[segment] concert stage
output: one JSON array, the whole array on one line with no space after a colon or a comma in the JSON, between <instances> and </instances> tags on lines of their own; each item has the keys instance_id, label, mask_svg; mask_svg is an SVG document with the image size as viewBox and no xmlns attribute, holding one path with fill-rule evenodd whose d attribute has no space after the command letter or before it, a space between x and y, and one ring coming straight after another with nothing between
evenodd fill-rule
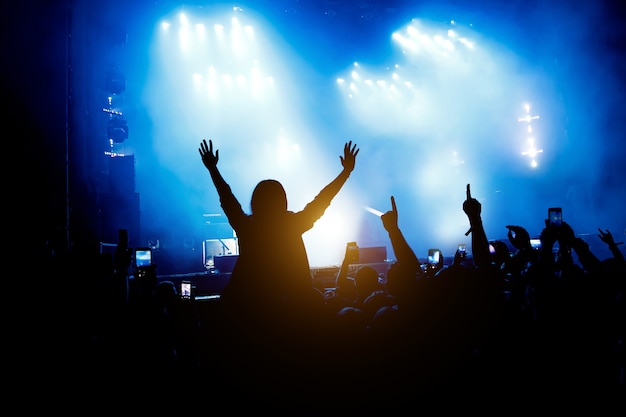
<instances>
[{"instance_id":1,"label":"concert stage","mask_svg":"<svg viewBox=\"0 0 626 417\"><path fill-rule=\"evenodd\" d=\"M180 290L180 285L182 281L189 281L192 285L192 294L196 297L202 297L215 295L219 295L230 278L230 272L218 272L215 270L209 270L202 272L195 272L183 274L157 275L158 282L167 281L174 283L177 289ZM311 273L313 278L314 286L322 291L330 288L334 288L336 276L339 270L339 266L321 267L311 268ZM372 267L378 271L379 275L384 279L390 263L386 262L376 262L378 263L358 264L352 264L349 268L349 274L352 275L361 267L367 265Z\"/></svg>"}]
</instances>

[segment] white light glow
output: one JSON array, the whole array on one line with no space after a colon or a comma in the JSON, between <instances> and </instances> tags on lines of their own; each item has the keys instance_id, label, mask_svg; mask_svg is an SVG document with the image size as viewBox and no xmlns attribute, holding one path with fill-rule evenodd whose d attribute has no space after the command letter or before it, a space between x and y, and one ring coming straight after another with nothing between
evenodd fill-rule
<instances>
[{"instance_id":1,"label":"white light glow","mask_svg":"<svg viewBox=\"0 0 626 417\"><path fill-rule=\"evenodd\" d=\"M472 50L476 47L475 46L474 42L471 41L466 38L459 38L459 42L466 46L468 49Z\"/></svg>"},{"instance_id":2,"label":"white light glow","mask_svg":"<svg viewBox=\"0 0 626 417\"><path fill-rule=\"evenodd\" d=\"M203 24L199 23L195 25L196 31L196 33L199 39L204 39L206 35L206 28Z\"/></svg>"},{"instance_id":3,"label":"white light glow","mask_svg":"<svg viewBox=\"0 0 626 417\"><path fill-rule=\"evenodd\" d=\"M179 31L179 45L182 51L189 51L190 47L190 40L191 38L188 27L181 27Z\"/></svg>"},{"instance_id":4,"label":"white light glow","mask_svg":"<svg viewBox=\"0 0 626 417\"><path fill-rule=\"evenodd\" d=\"M189 25L189 20L185 13L180 13L179 16L179 21L181 25L185 27Z\"/></svg>"},{"instance_id":5,"label":"white light glow","mask_svg":"<svg viewBox=\"0 0 626 417\"><path fill-rule=\"evenodd\" d=\"M372 208L373 207L364 206L363 208L368 212L377 216L380 217L384 214L382 211Z\"/></svg>"}]
</instances>

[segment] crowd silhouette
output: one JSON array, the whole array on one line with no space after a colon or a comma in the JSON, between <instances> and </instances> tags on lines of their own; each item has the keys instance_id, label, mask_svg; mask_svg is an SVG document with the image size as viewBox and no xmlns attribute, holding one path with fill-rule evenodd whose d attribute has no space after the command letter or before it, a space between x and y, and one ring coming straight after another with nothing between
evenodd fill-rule
<instances>
[{"instance_id":1,"label":"crowd silhouette","mask_svg":"<svg viewBox=\"0 0 626 417\"><path fill-rule=\"evenodd\" d=\"M292 415L369 415L431 409L450 409L462 399L481 408L500 404L496 399L507 399L506 410L548 399L565 406L600 391L604 395L625 391L626 325L625 298L626 260L610 230L598 229L598 239L608 247L612 256L601 261L568 223L554 224L545 218L539 247L534 247L526 227L506 224L508 243L489 242L483 223L480 202L472 196L469 183L460 207L467 216L471 235L471 248L456 251L450 264L430 268L417 257L398 225L399 212L394 195L390 199L391 208L380 217L395 256L383 275L369 265L358 266L358 247L349 242L333 288L319 290L314 284L302 236L322 216L354 170L359 149L353 142L344 143L340 173L300 211L289 211L283 185L271 179L260 181L251 195L251 214L246 213L217 168L219 153L210 141L202 140L198 151L217 191L222 208L239 239L240 255L221 295L208 300L182 299L172 281L156 281L120 298L118 290L100 291L99 316L88 359L94 362L84 372L96 375L116 373L127 381L141 380L156 389L193 390L196 401L226 405L229 414L238 409L254 409ZM127 267L126 242L121 242L116 258L103 263L101 282L111 281L119 291L119 271ZM265 250L269 246L286 248L280 253Z\"/></svg>"}]
</instances>

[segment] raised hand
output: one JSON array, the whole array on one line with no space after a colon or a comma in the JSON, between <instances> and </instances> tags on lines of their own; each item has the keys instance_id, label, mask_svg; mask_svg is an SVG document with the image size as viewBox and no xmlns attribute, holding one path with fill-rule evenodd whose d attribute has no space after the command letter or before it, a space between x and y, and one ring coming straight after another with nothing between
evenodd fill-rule
<instances>
[{"instance_id":1,"label":"raised hand","mask_svg":"<svg viewBox=\"0 0 626 417\"><path fill-rule=\"evenodd\" d=\"M355 167L356 157L358 154L360 149L356 148L356 144L352 144L352 140L344 144L344 155L340 156L340 160L343 167L345 171L352 172Z\"/></svg>"},{"instance_id":2,"label":"raised hand","mask_svg":"<svg viewBox=\"0 0 626 417\"><path fill-rule=\"evenodd\" d=\"M559 227L551 223L549 219L544 219L545 227L542 231L540 235L540 239L542 243L542 251L549 247L550 251L558 239L559 233Z\"/></svg>"},{"instance_id":3,"label":"raised hand","mask_svg":"<svg viewBox=\"0 0 626 417\"><path fill-rule=\"evenodd\" d=\"M463 209L466 214L471 221L475 219L479 219L481 214L481 203L476 199L471 196L470 184L467 184L466 189L466 199L463 204Z\"/></svg>"},{"instance_id":4,"label":"raised hand","mask_svg":"<svg viewBox=\"0 0 626 417\"><path fill-rule=\"evenodd\" d=\"M213 151L213 147L212 140L209 140L208 145L206 139L204 139L200 144L199 152L203 163L206 168L209 169L216 167L219 159L219 150Z\"/></svg>"},{"instance_id":5,"label":"raised hand","mask_svg":"<svg viewBox=\"0 0 626 417\"><path fill-rule=\"evenodd\" d=\"M518 249L525 249L531 247L530 240L530 236L527 230L521 226L511 225L507 225L506 227L508 231L507 235L508 239L513 246Z\"/></svg>"},{"instance_id":6,"label":"raised hand","mask_svg":"<svg viewBox=\"0 0 626 417\"><path fill-rule=\"evenodd\" d=\"M616 244L612 235L610 231L607 229L604 231L599 228L598 227L599 234L599 238L605 243L609 246L613 244Z\"/></svg>"},{"instance_id":7,"label":"raised hand","mask_svg":"<svg viewBox=\"0 0 626 417\"><path fill-rule=\"evenodd\" d=\"M611 232L606 228L604 232L598 227L599 234L599 238L605 243L606 243L609 249L612 253L615 258L620 260L624 263L624 256L622 252L618 249L618 245L624 244L624 241L615 242Z\"/></svg>"},{"instance_id":8,"label":"raised hand","mask_svg":"<svg viewBox=\"0 0 626 417\"><path fill-rule=\"evenodd\" d=\"M573 244L575 237L575 233L572 227L566 222L562 221L560 226L558 230L558 241L564 245L570 246Z\"/></svg>"},{"instance_id":9,"label":"raised hand","mask_svg":"<svg viewBox=\"0 0 626 417\"><path fill-rule=\"evenodd\" d=\"M393 230L398 228L398 214L394 196L391 196L391 204L392 208L388 211L381 215L381 219L384 227L387 231Z\"/></svg>"}]
</instances>

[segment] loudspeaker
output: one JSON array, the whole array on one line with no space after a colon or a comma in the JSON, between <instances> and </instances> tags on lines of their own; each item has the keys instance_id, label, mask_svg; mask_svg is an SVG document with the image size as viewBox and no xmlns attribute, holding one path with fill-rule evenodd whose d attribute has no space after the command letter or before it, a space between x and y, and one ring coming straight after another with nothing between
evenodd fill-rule
<instances>
[{"instance_id":1,"label":"loudspeaker","mask_svg":"<svg viewBox=\"0 0 626 417\"><path fill-rule=\"evenodd\" d=\"M203 241L203 250L204 262L207 268L215 268L214 259L217 256L238 255L238 244L237 239L231 238L229 239L210 239Z\"/></svg>"},{"instance_id":2,"label":"loudspeaker","mask_svg":"<svg viewBox=\"0 0 626 417\"><path fill-rule=\"evenodd\" d=\"M223 256L214 256L214 266L218 273L231 273L237 260L239 255L227 255Z\"/></svg>"},{"instance_id":3,"label":"loudspeaker","mask_svg":"<svg viewBox=\"0 0 626 417\"><path fill-rule=\"evenodd\" d=\"M128 156L118 156L109 158L109 171L110 191L112 194L127 195L132 195L135 191L135 162L134 155L130 155Z\"/></svg>"}]
</instances>

